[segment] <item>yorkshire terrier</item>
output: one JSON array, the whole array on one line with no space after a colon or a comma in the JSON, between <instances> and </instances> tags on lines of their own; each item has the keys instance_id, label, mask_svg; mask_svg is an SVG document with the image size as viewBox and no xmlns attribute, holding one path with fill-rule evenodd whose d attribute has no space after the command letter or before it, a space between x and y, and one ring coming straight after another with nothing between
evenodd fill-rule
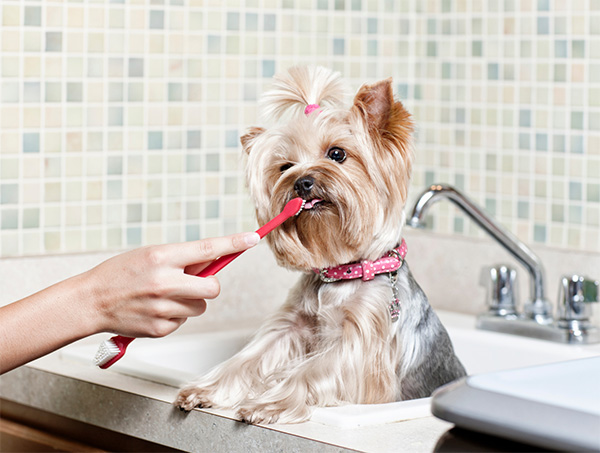
<instances>
[{"instance_id":1,"label":"yorkshire terrier","mask_svg":"<svg viewBox=\"0 0 600 453\"><path fill-rule=\"evenodd\" d=\"M296 67L275 78L274 88L262 97L270 128L253 127L240 139L246 159L246 179L260 225L277 215L291 198L301 197L306 201L303 211L266 237L279 264L303 273L280 310L262 326L251 342L236 355L181 390L175 404L188 411L196 407L232 408L247 423L290 423L308 420L314 407L393 402L429 396L435 388L466 374L453 349L450 338L411 273L405 260L406 246L401 236L405 220L404 211L413 156L411 137L413 122L401 103L394 99L391 79L360 87L350 108L344 106L345 89L338 74L320 67Z\"/></svg>"}]
</instances>

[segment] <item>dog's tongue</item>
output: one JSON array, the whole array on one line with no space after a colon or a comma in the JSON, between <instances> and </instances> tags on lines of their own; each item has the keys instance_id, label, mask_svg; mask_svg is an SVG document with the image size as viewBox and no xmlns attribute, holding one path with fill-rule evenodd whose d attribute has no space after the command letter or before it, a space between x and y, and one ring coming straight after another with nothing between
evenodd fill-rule
<instances>
[{"instance_id":1,"label":"dog's tongue","mask_svg":"<svg viewBox=\"0 0 600 453\"><path fill-rule=\"evenodd\" d=\"M303 209L305 209L307 210L312 208L318 203L322 201L321 199L313 199L311 200L306 202Z\"/></svg>"}]
</instances>

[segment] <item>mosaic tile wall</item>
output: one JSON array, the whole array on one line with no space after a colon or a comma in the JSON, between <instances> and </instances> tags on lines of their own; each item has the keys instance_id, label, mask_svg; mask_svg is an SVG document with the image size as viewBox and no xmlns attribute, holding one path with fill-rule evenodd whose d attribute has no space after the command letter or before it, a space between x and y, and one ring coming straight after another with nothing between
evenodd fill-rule
<instances>
[{"instance_id":1,"label":"mosaic tile wall","mask_svg":"<svg viewBox=\"0 0 600 453\"><path fill-rule=\"evenodd\" d=\"M116 250L145 244L186 240L252 229L255 223L241 177L238 137L248 125L257 124L256 101L275 72L297 63L323 64L341 72L356 88L363 82L394 76L397 92L418 121L417 160L411 191L413 197L431 182L448 182L464 190L519 236L529 242L564 248L600 251L600 0L488 0L393 1L389 0L113 0L109 1L3 0L0 4L0 256ZM433 209L432 229L444 233L478 235L475 226L449 205L440 204Z\"/></svg>"}]
</instances>

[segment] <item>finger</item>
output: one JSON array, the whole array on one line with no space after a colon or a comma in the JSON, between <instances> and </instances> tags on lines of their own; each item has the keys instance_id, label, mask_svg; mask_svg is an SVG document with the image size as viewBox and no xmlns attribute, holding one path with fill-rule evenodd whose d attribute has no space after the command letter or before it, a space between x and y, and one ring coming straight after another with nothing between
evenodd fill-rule
<instances>
[{"instance_id":1,"label":"finger","mask_svg":"<svg viewBox=\"0 0 600 453\"><path fill-rule=\"evenodd\" d=\"M173 289L170 293L170 297L177 300L188 300L211 299L215 299L219 295L221 290L219 280L213 276L201 278L194 275L182 274L173 278L170 285Z\"/></svg>"},{"instance_id":2,"label":"finger","mask_svg":"<svg viewBox=\"0 0 600 453\"><path fill-rule=\"evenodd\" d=\"M212 238L184 243L166 245L165 247L170 247L170 252L176 265L185 266L213 261L219 257L228 254L243 251L257 244L260 239L257 233L241 233L223 237Z\"/></svg>"}]
</instances>

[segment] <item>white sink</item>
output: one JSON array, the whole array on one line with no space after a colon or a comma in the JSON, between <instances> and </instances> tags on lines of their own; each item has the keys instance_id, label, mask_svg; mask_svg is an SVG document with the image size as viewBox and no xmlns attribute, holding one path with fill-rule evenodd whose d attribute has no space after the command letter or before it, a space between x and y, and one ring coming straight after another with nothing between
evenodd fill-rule
<instances>
[{"instance_id":1,"label":"white sink","mask_svg":"<svg viewBox=\"0 0 600 453\"><path fill-rule=\"evenodd\" d=\"M228 358L243 347L255 329L240 331L224 331L186 335L175 335L162 339L138 339L131 344L125 356L107 371L125 374L173 386L180 386ZM475 320L473 316L441 311L436 311L451 336L456 352L470 375L600 355L600 345L582 346L561 344L475 329ZM345 428L378 424L430 416L430 397L416 400L375 405L355 405L315 409L312 421ZM98 345L86 344L64 348L61 355L65 358L91 363Z\"/></svg>"}]
</instances>

